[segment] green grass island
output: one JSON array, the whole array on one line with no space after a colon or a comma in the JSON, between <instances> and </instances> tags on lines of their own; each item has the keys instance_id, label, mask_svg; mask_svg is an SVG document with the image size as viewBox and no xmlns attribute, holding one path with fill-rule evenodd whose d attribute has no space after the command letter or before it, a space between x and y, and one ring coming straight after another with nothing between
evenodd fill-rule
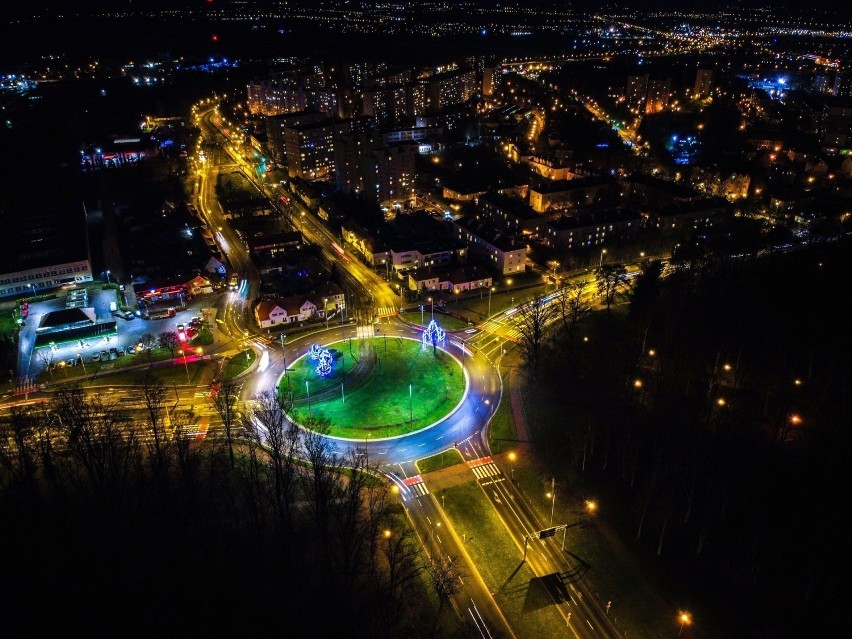
<instances>
[{"instance_id":1,"label":"green grass island","mask_svg":"<svg viewBox=\"0 0 852 639\"><path fill-rule=\"evenodd\" d=\"M466 388L466 377L458 360L443 350L422 346L421 342L407 338L383 336L365 339L349 339L326 345L333 357L332 373L323 377L316 372L318 362L306 354L287 366L288 370L278 381L278 393L293 397L293 419L303 425L309 417L327 419L330 423L329 436L356 440L388 438L410 434L434 424L453 412L463 399Z\"/></svg>"}]
</instances>

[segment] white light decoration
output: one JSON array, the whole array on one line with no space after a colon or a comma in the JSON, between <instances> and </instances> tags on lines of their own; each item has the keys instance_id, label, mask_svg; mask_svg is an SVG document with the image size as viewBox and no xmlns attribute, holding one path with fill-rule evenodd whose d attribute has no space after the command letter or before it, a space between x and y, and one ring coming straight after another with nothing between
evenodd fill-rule
<instances>
[{"instance_id":1,"label":"white light decoration","mask_svg":"<svg viewBox=\"0 0 852 639\"><path fill-rule=\"evenodd\" d=\"M439 343L444 343L446 339L446 333L437 323L434 319L432 319L425 330L422 336L422 345L425 347L430 346L434 348Z\"/></svg>"},{"instance_id":2,"label":"white light decoration","mask_svg":"<svg viewBox=\"0 0 852 639\"><path fill-rule=\"evenodd\" d=\"M320 345L316 343L310 344L309 353L310 359L315 361L318 360L322 349Z\"/></svg>"},{"instance_id":3,"label":"white light decoration","mask_svg":"<svg viewBox=\"0 0 852 639\"><path fill-rule=\"evenodd\" d=\"M333 366L333 357L329 349L323 349L319 352L318 359L318 364L315 370L317 374L322 377L326 377L331 374Z\"/></svg>"}]
</instances>

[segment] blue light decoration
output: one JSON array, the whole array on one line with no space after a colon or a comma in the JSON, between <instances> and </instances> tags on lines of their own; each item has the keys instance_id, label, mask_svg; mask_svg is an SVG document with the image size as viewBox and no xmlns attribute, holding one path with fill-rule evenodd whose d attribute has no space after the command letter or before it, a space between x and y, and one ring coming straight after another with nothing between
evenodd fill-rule
<instances>
[{"instance_id":1,"label":"blue light decoration","mask_svg":"<svg viewBox=\"0 0 852 639\"><path fill-rule=\"evenodd\" d=\"M432 319L425 330L422 336L422 346L425 347L431 346L434 350L438 343L444 343L446 339L446 333L437 323L434 319Z\"/></svg>"},{"instance_id":2,"label":"blue light decoration","mask_svg":"<svg viewBox=\"0 0 852 639\"><path fill-rule=\"evenodd\" d=\"M320 345L316 343L310 345L309 351L309 355L311 360L316 361L319 359L322 349Z\"/></svg>"},{"instance_id":3,"label":"blue light decoration","mask_svg":"<svg viewBox=\"0 0 852 639\"><path fill-rule=\"evenodd\" d=\"M329 349L322 349L319 354L318 357L319 362L315 370L320 377L326 377L331 374L333 367L333 357Z\"/></svg>"}]
</instances>

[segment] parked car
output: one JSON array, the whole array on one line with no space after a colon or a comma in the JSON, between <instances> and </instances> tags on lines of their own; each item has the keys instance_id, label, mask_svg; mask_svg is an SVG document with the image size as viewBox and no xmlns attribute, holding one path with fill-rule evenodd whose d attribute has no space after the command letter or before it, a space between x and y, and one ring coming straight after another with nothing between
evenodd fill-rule
<instances>
[{"instance_id":1,"label":"parked car","mask_svg":"<svg viewBox=\"0 0 852 639\"><path fill-rule=\"evenodd\" d=\"M101 357L100 353L94 353L91 357L91 362L99 362L101 358Z\"/></svg>"},{"instance_id":2,"label":"parked car","mask_svg":"<svg viewBox=\"0 0 852 639\"><path fill-rule=\"evenodd\" d=\"M126 353L132 355L136 353L136 346L134 345L129 345L126 350Z\"/></svg>"},{"instance_id":3,"label":"parked car","mask_svg":"<svg viewBox=\"0 0 852 639\"><path fill-rule=\"evenodd\" d=\"M109 360L114 360L118 358L118 350L115 348L110 348L109 351Z\"/></svg>"},{"instance_id":4,"label":"parked car","mask_svg":"<svg viewBox=\"0 0 852 639\"><path fill-rule=\"evenodd\" d=\"M100 361L109 361L110 357L109 351L107 350L102 350L100 353Z\"/></svg>"}]
</instances>

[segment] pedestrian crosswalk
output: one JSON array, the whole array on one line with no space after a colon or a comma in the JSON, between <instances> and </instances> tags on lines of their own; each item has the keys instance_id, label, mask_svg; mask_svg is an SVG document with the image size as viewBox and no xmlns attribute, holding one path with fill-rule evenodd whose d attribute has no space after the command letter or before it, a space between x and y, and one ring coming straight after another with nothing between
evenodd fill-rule
<instances>
[{"instance_id":1,"label":"pedestrian crosswalk","mask_svg":"<svg viewBox=\"0 0 852 639\"><path fill-rule=\"evenodd\" d=\"M493 478L496 482L502 474L496 464L492 461L490 457L484 457L467 463L476 477L481 480L487 480Z\"/></svg>"},{"instance_id":2,"label":"pedestrian crosswalk","mask_svg":"<svg viewBox=\"0 0 852 639\"><path fill-rule=\"evenodd\" d=\"M376 316L380 318L384 317L388 317L392 316L397 315L398 309L394 307L378 307L376 311Z\"/></svg>"},{"instance_id":3,"label":"pedestrian crosswalk","mask_svg":"<svg viewBox=\"0 0 852 639\"><path fill-rule=\"evenodd\" d=\"M479 326L483 331L501 336L502 337L516 342L520 340L521 332L516 327L498 322L494 320L488 320Z\"/></svg>"},{"instance_id":4,"label":"pedestrian crosswalk","mask_svg":"<svg viewBox=\"0 0 852 639\"><path fill-rule=\"evenodd\" d=\"M356 326L356 339L367 339L371 338L375 336L375 330L373 324L367 325L360 325Z\"/></svg>"},{"instance_id":5,"label":"pedestrian crosswalk","mask_svg":"<svg viewBox=\"0 0 852 639\"><path fill-rule=\"evenodd\" d=\"M413 491L415 495L423 496L428 494L428 490L425 485L421 476L417 475L406 479L402 481L407 487Z\"/></svg>"}]
</instances>

